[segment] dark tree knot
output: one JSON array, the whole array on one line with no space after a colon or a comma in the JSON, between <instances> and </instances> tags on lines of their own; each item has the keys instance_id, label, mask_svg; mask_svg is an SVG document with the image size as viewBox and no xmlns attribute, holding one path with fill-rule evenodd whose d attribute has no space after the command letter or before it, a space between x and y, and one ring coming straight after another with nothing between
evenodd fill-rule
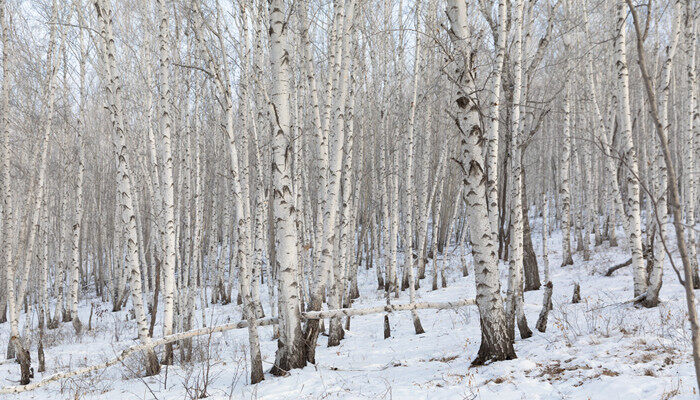
<instances>
[{"instance_id":1,"label":"dark tree knot","mask_svg":"<svg viewBox=\"0 0 700 400\"><path fill-rule=\"evenodd\" d=\"M459 97L456 101L458 106L462 109L466 109L469 103L469 99L465 96L461 96L463 97Z\"/></svg>"}]
</instances>

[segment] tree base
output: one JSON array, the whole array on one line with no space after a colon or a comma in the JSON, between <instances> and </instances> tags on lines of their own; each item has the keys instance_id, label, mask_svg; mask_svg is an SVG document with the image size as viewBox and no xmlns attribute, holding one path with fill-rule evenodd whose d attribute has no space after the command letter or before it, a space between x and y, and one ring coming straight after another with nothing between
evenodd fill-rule
<instances>
[{"instance_id":1,"label":"tree base","mask_svg":"<svg viewBox=\"0 0 700 400\"><path fill-rule=\"evenodd\" d=\"M308 354L307 356L308 347L305 347L303 342L304 338L300 335L295 343L289 348L282 343L282 341L278 340L278 347L274 364L270 371L271 374L275 376L287 376L290 370L305 367L307 362Z\"/></svg>"},{"instance_id":2,"label":"tree base","mask_svg":"<svg viewBox=\"0 0 700 400\"><path fill-rule=\"evenodd\" d=\"M401 290L401 291L405 291L409 286L408 272L405 272L402 277Z\"/></svg>"},{"instance_id":3,"label":"tree base","mask_svg":"<svg viewBox=\"0 0 700 400\"><path fill-rule=\"evenodd\" d=\"M75 331L77 335L80 335L82 331L82 323L77 315L72 319L72 324Z\"/></svg>"},{"instance_id":4,"label":"tree base","mask_svg":"<svg viewBox=\"0 0 700 400\"><path fill-rule=\"evenodd\" d=\"M252 357L251 362L251 384L256 384L264 380L264 374L262 366L262 361L261 356L258 350L256 355Z\"/></svg>"},{"instance_id":5,"label":"tree base","mask_svg":"<svg viewBox=\"0 0 700 400\"><path fill-rule=\"evenodd\" d=\"M14 354L16 357L17 361L20 365L20 384L25 385L29 384L31 380L34 376L33 368L31 368L31 358L29 350L25 349L21 342L19 338L15 336L10 339L10 343L14 349Z\"/></svg>"},{"instance_id":6,"label":"tree base","mask_svg":"<svg viewBox=\"0 0 700 400\"><path fill-rule=\"evenodd\" d=\"M391 332L389 319L388 315L385 315L384 318L384 339L388 339L391 335Z\"/></svg>"},{"instance_id":7,"label":"tree base","mask_svg":"<svg viewBox=\"0 0 700 400\"><path fill-rule=\"evenodd\" d=\"M652 308L657 307L660 303L658 296L655 298L647 298L645 295L645 298L640 301L640 303L643 307L648 308Z\"/></svg>"},{"instance_id":8,"label":"tree base","mask_svg":"<svg viewBox=\"0 0 700 400\"><path fill-rule=\"evenodd\" d=\"M425 333L419 318L417 314L414 309L413 314L413 322L416 335L417 334L421 334Z\"/></svg>"},{"instance_id":9,"label":"tree base","mask_svg":"<svg viewBox=\"0 0 700 400\"><path fill-rule=\"evenodd\" d=\"M339 317L331 318L330 326L329 330L328 347L334 347L339 345L344 335L344 332L342 327L342 323Z\"/></svg>"},{"instance_id":10,"label":"tree base","mask_svg":"<svg viewBox=\"0 0 700 400\"><path fill-rule=\"evenodd\" d=\"M153 349L146 350L146 376L154 376L160 374L160 364L158 358L155 353Z\"/></svg>"},{"instance_id":11,"label":"tree base","mask_svg":"<svg viewBox=\"0 0 700 400\"><path fill-rule=\"evenodd\" d=\"M351 283L349 292L349 296L350 300L354 300L359 298L360 296L358 285L356 280L354 280Z\"/></svg>"},{"instance_id":12,"label":"tree base","mask_svg":"<svg viewBox=\"0 0 700 400\"><path fill-rule=\"evenodd\" d=\"M172 343L169 343L165 344L165 353L162 359L162 364L165 365L172 365L173 363L173 345Z\"/></svg>"},{"instance_id":13,"label":"tree base","mask_svg":"<svg viewBox=\"0 0 700 400\"><path fill-rule=\"evenodd\" d=\"M588 248L584 248L583 253L583 260L585 261L589 261L590 259L590 250Z\"/></svg>"},{"instance_id":14,"label":"tree base","mask_svg":"<svg viewBox=\"0 0 700 400\"><path fill-rule=\"evenodd\" d=\"M580 291L580 287L579 283L575 283L572 298L572 303L575 304L580 302L581 300Z\"/></svg>"},{"instance_id":15,"label":"tree base","mask_svg":"<svg viewBox=\"0 0 700 400\"><path fill-rule=\"evenodd\" d=\"M37 372L45 372L46 368L45 367L45 357L43 343L43 334L40 334L37 351L37 357L39 365L38 366Z\"/></svg>"},{"instance_id":16,"label":"tree base","mask_svg":"<svg viewBox=\"0 0 700 400\"><path fill-rule=\"evenodd\" d=\"M508 332L507 319L502 310L498 310L499 312L492 313L487 319L483 314L480 317L481 342L477 356L472 362L472 366L483 365L490 362L508 360L517 358L513 345L512 338Z\"/></svg>"},{"instance_id":17,"label":"tree base","mask_svg":"<svg viewBox=\"0 0 700 400\"><path fill-rule=\"evenodd\" d=\"M522 339L526 339L532 337L533 334L527 323L527 321L524 313L520 313L517 323L520 335Z\"/></svg>"},{"instance_id":18,"label":"tree base","mask_svg":"<svg viewBox=\"0 0 700 400\"><path fill-rule=\"evenodd\" d=\"M552 303L551 299L553 291L553 285L550 280L545 286L543 301L543 306L537 321L536 326L537 330L543 333L546 331L547 324L548 314L552 309Z\"/></svg>"},{"instance_id":19,"label":"tree base","mask_svg":"<svg viewBox=\"0 0 700 400\"><path fill-rule=\"evenodd\" d=\"M561 267L563 267L574 264L572 256L570 254L565 257L564 257Z\"/></svg>"},{"instance_id":20,"label":"tree base","mask_svg":"<svg viewBox=\"0 0 700 400\"><path fill-rule=\"evenodd\" d=\"M63 310L62 313L62 322L67 323L65 322L70 322L72 321L72 317L69 311L67 310Z\"/></svg>"},{"instance_id":21,"label":"tree base","mask_svg":"<svg viewBox=\"0 0 700 400\"><path fill-rule=\"evenodd\" d=\"M471 366L480 366L492 362L502 361L515 359L517 358L512 344L509 339L505 341L508 343L498 346L486 346L482 343L476 358L472 361Z\"/></svg>"},{"instance_id":22,"label":"tree base","mask_svg":"<svg viewBox=\"0 0 700 400\"><path fill-rule=\"evenodd\" d=\"M306 321L306 325L304 333L304 341L306 345L306 360L310 363L315 364L315 351L316 345L320 331L325 330L320 325L324 320L312 319Z\"/></svg>"}]
</instances>

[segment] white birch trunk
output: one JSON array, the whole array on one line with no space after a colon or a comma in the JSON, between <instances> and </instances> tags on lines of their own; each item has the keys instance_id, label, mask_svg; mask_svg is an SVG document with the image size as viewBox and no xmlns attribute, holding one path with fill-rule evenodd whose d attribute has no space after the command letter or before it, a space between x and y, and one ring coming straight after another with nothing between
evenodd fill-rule
<instances>
[{"instance_id":1,"label":"white birch trunk","mask_svg":"<svg viewBox=\"0 0 700 400\"><path fill-rule=\"evenodd\" d=\"M490 361L512 359L516 357L514 349L507 332L505 315L500 294L500 284L495 242L490 224L489 212L486 202L486 183L479 117L474 93L476 86L467 72L473 67L469 61L469 35L465 0L448 0L447 13L450 24L449 31L453 42L460 53L461 64L457 65L457 72L456 112L455 122L460 134L462 156L461 160L464 174L465 193L469 231L472 239L472 252L474 259L477 306L479 310L482 336L479 352L473 363L477 365Z\"/></svg>"},{"instance_id":2,"label":"white birch trunk","mask_svg":"<svg viewBox=\"0 0 700 400\"><path fill-rule=\"evenodd\" d=\"M639 175L637 156L632 137L632 123L630 105L629 76L627 65L626 46L626 15L624 5L624 1L620 0L616 5L617 20L616 25L616 39L615 44L616 62L618 77L618 84L621 118L621 126L623 149L625 160L630 169L627 180L628 185L626 203L626 210L629 228L628 239L630 249L632 253L632 261L634 288L634 298L646 292L647 286L647 275L642 252L641 213L639 201L640 188L638 179Z\"/></svg>"},{"instance_id":3,"label":"white birch trunk","mask_svg":"<svg viewBox=\"0 0 700 400\"><path fill-rule=\"evenodd\" d=\"M112 29L112 12L111 7L106 0L95 0L95 5L102 30L103 39L105 43L103 58L105 64L106 84L112 125L115 131L115 149L118 161L117 180L118 186L119 214L122 223L126 228L126 253L125 261L130 277L130 286L139 339L142 343L147 344L151 342L148 332L148 325L146 320L141 288L141 273L139 265L138 248L138 237L136 229L129 164L127 159L126 136L121 96L120 79L116 70L116 55L114 37ZM160 369L157 357L152 349L147 351L146 374L150 376L158 373Z\"/></svg>"},{"instance_id":4,"label":"white birch trunk","mask_svg":"<svg viewBox=\"0 0 700 400\"><path fill-rule=\"evenodd\" d=\"M663 269L666 254L663 243L668 239L667 232L668 212L667 194L668 188L666 167L663 154L658 141L654 141L655 155L656 185L656 211L658 218L657 233L660 237L655 241L654 258L654 263L648 277L649 283L643 303L646 307L653 307L659 304L658 298L662 283ZM673 62L680 38L683 13L680 0L675 0L674 5L675 13L671 41L666 48L666 57L662 69L661 93L659 106L660 110L660 120L666 138L668 138L670 126L668 112L670 96L670 88L672 76Z\"/></svg>"},{"instance_id":5,"label":"white birch trunk","mask_svg":"<svg viewBox=\"0 0 700 400\"><path fill-rule=\"evenodd\" d=\"M404 242L405 246L404 257L404 268L408 275L408 283L410 302L415 303L415 278L413 252L413 233L414 181L415 177L413 168L414 148L414 138L415 122L419 81L419 74L424 71L421 65L421 39L419 33L416 36L416 46L414 56L414 63L413 86L408 125L407 136L406 168L407 176L405 183L405 229ZM417 313L414 309L412 312L412 317L415 333L420 334L425 333ZM416 29L419 29L419 5L416 3Z\"/></svg>"},{"instance_id":6,"label":"white birch trunk","mask_svg":"<svg viewBox=\"0 0 700 400\"><path fill-rule=\"evenodd\" d=\"M495 71L493 77L491 96L490 113L491 111L488 139L488 143L486 159L486 166L488 173L487 190L489 213L489 217L493 235L496 235L498 231L498 187L499 183L498 170L500 106L500 95L502 84L502 74L505 56L507 33L507 0L498 0L498 34L495 45L497 54L495 62Z\"/></svg>"},{"instance_id":7,"label":"white birch trunk","mask_svg":"<svg viewBox=\"0 0 700 400\"><path fill-rule=\"evenodd\" d=\"M77 136L78 160L78 167L76 183L76 199L74 223L72 229L71 273L70 284L70 311L69 316L77 333L81 333L82 325L77 313L78 307L78 297L80 265L80 249L81 233L83 213L83 188L85 159L83 138L82 137L85 124L85 82L87 50L83 30L79 31L80 51L80 102L78 114L76 134Z\"/></svg>"},{"instance_id":8,"label":"white birch trunk","mask_svg":"<svg viewBox=\"0 0 700 400\"><path fill-rule=\"evenodd\" d=\"M291 369L303 367L306 363L304 344L301 329L301 309L297 280L299 264L297 249L296 211L293 204L291 157L287 156L292 151L290 123L290 80L288 45L286 21L286 9L284 0L271 0L269 5L270 59L273 81L271 96L275 113L273 117L272 158L273 192L273 213L275 221L275 241L277 269L279 274L280 337L274 366L271 372L275 374L285 374Z\"/></svg>"},{"instance_id":9,"label":"white birch trunk","mask_svg":"<svg viewBox=\"0 0 700 400\"><path fill-rule=\"evenodd\" d=\"M509 331L512 340L514 340L514 326L516 317L522 339L530 337L532 333L527 326L523 308L523 281L524 251L523 244L524 236L522 196L522 150L520 140L522 127L521 114L521 107L523 83L523 15L524 5L523 0L516 0L514 5L515 9L515 17L513 22L516 31L514 45L515 54L513 70L514 75L513 107L512 111L511 162L512 189L511 194L511 209L510 268L508 286L508 298L507 303Z\"/></svg>"},{"instance_id":10,"label":"white birch trunk","mask_svg":"<svg viewBox=\"0 0 700 400\"><path fill-rule=\"evenodd\" d=\"M334 86L332 97L334 108L334 116L335 126L332 147L329 142L329 159L327 176L324 189L319 192L325 197L325 202L322 206L323 210L323 229L321 235L317 237L317 247L320 241L320 253L318 257L319 273L309 307L312 310L320 310L323 292L328 275L333 276L334 245L336 241L336 230L340 189L341 169L345 143L345 106L349 83L350 55L349 39L352 31L354 12L354 1L350 0L345 6L341 5L341 0L335 0L334 5L334 25L337 24L337 31L341 39L336 45L338 47L334 62L332 78L336 76L336 69L338 69L338 84ZM318 328L314 322L306 327L305 339L307 344L307 356L310 362L314 361L315 347L318 337ZM330 111L327 103L324 126L330 126ZM328 138L327 132L322 137ZM323 154L319 162L323 162ZM332 98L327 97L327 102ZM327 92L328 97L332 94Z\"/></svg>"},{"instance_id":11,"label":"white birch trunk","mask_svg":"<svg viewBox=\"0 0 700 400\"><path fill-rule=\"evenodd\" d=\"M698 101L697 76L696 66L698 39L696 22L694 16L685 16L691 20L686 24L685 44L688 96L687 146L685 146L685 155L684 159L686 164L687 188L685 199L685 211L686 225L692 228L688 229L688 253L694 270L693 281L695 288L700 287L700 279L698 279L698 272L697 235L694 228L696 223L695 217L697 200L698 168L697 149L700 144L700 102Z\"/></svg>"},{"instance_id":12,"label":"white birch trunk","mask_svg":"<svg viewBox=\"0 0 700 400\"><path fill-rule=\"evenodd\" d=\"M162 186L163 216L165 237L164 252L161 274L163 282L163 335L167 336L173 333L175 278L175 270L177 247L175 227L174 183L173 176L173 162L171 138L171 108L172 96L170 88L170 73L169 69L170 61L169 34L168 16L164 0L156 0L158 9L159 31L158 35L159 43L160 83L160 137L163 167ZM172 344L166 346L163 364L172 364L173 359L172 352Z\"/></svg>"},{"instance_id":13,"label":"white birch trunk","mask_svg":"<svg viewBox=\"0 0 700 400\"><path fill-rule=\"evenodd\" d=\"M560 192L562 204L562 267L573 264L571 244L570 238L571 234L571 215L570 176L571 154L571 104L570 106L571 90L570 83L567 79L565 92L564 111L564 120L563 147L560 173L561 175L561 185Z\"/></svg>"}]
</instances>

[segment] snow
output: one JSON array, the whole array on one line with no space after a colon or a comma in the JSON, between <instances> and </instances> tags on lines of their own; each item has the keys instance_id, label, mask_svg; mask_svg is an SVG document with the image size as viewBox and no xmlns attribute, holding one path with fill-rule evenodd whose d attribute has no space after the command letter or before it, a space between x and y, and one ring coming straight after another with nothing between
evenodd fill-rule
<instances>
[{"instance_id":1,"label":"snow","mask_svg":"<svg viewBox=\"0 0 700 400\"><path fill-rule=\"evenodd\" d=\"M645 309L624 301L632 298L632 280L630 267L619 270L611 277L602 276L607 268L630 257L623 245L610 249L606 243L594 249L590 262L583 262L579 255L574 255L574 266L561 268L561 232L554 232L548 243L551 275L554 286L553 303L546 334L533 329L542 305L543 290L525 292L525 311L534 336L524 340L517 337L515 347L518 359L473 368L469 366L478 349L480 337L478 313L474 306L449 311L419 310L425 334L415 336L409 311L390 315L392 338L383 340L383 314L355 317L340 346L327 349L325 336L320 337L316 363L283 377L264 376L266 380L256 385L247 384L247 330L239 329L196 339L193 363L176 364L155 377L140 378L139 361L135 356L124 363L93 374L51 384L28 393L3 397L3 399L187 399L208 380L207 393L211 399L654 399L697 399L683 289L667 261L659 308ZM80 318L87 327L91 301L100 304L93 317L93 330L76 338L69 323L45 334L47 373L36 373L35 380L59 372L104 361L136 342L134 320L125 321L127 312L112 313L110 306L93 299L81 300ZM430 291L430 272L417 291L417 301L444 301L474 297L473 275L461 277L458 253L448 253L448 288ZM352 307L378 306L384 303L383 294L376 291L376 272L360 269L359 281L361 296ZM206 310L207 327L240 319L240 306L234 305L216 305ZM276 342L271 340L272 327L260 327L261 347L266 370L273 364ZM19 367L13 363L0 363L1 385L16 385ZM574 282L580 282L582 303L570 304ZM533 238L538 257L541 247L538 220L533 222ZM0 324L0 337L9 338L9 324ZM507 270L502 264L503 290ZM398 301L408 302L407 290ZM197 311L197 327L201 322L201 311ZM34 340L31 357L36 358Z\"/></svg>"}]
</instances>

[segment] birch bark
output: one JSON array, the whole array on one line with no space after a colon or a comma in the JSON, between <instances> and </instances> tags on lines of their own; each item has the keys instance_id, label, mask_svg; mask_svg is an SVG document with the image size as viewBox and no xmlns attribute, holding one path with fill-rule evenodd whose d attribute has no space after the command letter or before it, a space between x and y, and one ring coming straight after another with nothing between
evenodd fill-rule
<instances>
[{"instance_id":1,"label":"birch bark","mask_svg":"<svg viewBox=\"0 0 700 400\"><path fill-rule=\"evenodd\" d=\"M404 258L405 270L408 274L408 282L410 301L411 303L415 302L415 280L413 250L413 233L414 181L415 177L413 169L414 147L414 136L419 76L423 69L421 66L421 40L420 35L416 34L416 45L414 59L414 70L412 98L410 108L407 135L407 147L406 164L407 178L405 182L405 232L404 241L405 245ZM414 309L412 312L412 317L415 333L420 334L425 333L417 313ZM420 29L419 14L420 7L418 1L416 4L416 30Z\"/></svg>"},{"instance_id":2,"label":"birch bark","mask_svg":"<svg viewBox=\"0 0 700 400\"><path fill-rule=\"evenodd\" d=\"M616 31L615 49L621 119L622 144L625 161L629 166L630 170L627 180L626 216L628 220L629 230L628 236L629 246L632 253L632 260L634 291L634 298L647 291L647 275L643 256L642 245L640 197L639 174L637 155L632 136L632 122L630 104L629 75L627 66L626 43L626 17L624 2L620 0L616 5Z\"/></svg>"},{"instance_id":3,"label":"birch bark","mask_svg":"<svg viewBox=\"0 0 700 400\"><path fill-rule=\"evenodd\" d=\"M163 218L165 225L165 251L162 270L163 288L163 335L167 336L173 333L174 305L175 279L175 270L177 247L177 243L175 231L173 163L171 136L171 113L172 93L170 89L170 58L168 14L166 10L165 0L155 0L158 8L159 26L158 31L160 74L160 139L162 151L163 172L162 181ZM165 348L165 354L162 360L164 364L173 364L172 343L168 343Z\"/></svg>"},{"instance_id":4,"label":"birch bark","mask_svg":"<svg viewBox=\"0 0 700 400\"><path fill-rule=\"evenodd\" d=\"M659 302L659 293L662 285L663 269L666 255L663 244L667 239L668 206L667 199L668 184L666 167L663 154L658 141L654 141L656 159L654 163L657 174L656 178L657 188L656 194L657 198L656 211L658 215L657 232L660 238L655 241L654 262L648 278L645 300L641 303L647 307L655 307ZM683 17L683 10L680 0L676 0L673 5L675 13L671 40L666 49L666 56L662 68L661 94L659 107L660 111L660 121L666 138L669 138L670 124L668 113L674 60L681 33L681 21ZM694 254L691 250L688 254Z\"/></svg>"},{"instance_id":5,"label":"birch bark","mask_svg":"<svg viewBox=\"0 0 700 400\"><path fill-rule=\"evenodd\" d=\"M296 211L293 206L294 202L292 186L292 158L286 155L291 153L292 149L290 125L290 79L287 31L284 0L270 0L269 7L270 58L273 80L271 97L274 109L272 147L273 202L273 213L275 221L275 241L277 269L279 273L279 283L280 335L276 357L271 373L281 375L294 368L302 368L306 363L305 345L301 329L301 307L298 291L299 284L297 280L299 264L297 249Z\"/></svg>"},{"instance_id":6,"label":"birch bark","mask_svg":"<svg viewBox=\"0 0 700 400\"><path fill-rule=\"evenodd\" d=\"M513 22L516 31L514 44L515 56L513 69L515 78L513 96L511 148L512 154L511 160L512 176L511 184L512 188L511 195L511 232L510 271L508 285L508 299L507 303L509 331L512 340L514 340L514 319L517 319L521 337L527 338L533 335L528 327L523 310L523 260L524 256L523 243L524 237L522 197L522 190L523 186L522 162L521 132L522 128L521 113L521 107L523 83L523 70L522 66L523 56L523 15L524 5L523 0L515 0L515 17Z\"/></svg>"},{"instance_id":7,"label":"birch bark","mask_svg":"<svg viewBox=\"0 0 700 400\"><path fill-rule=\"evenodd\" d=\"M482 338L478 355L472 364L477 365L492 361L512 359L516 356L506 328L506 320L500 293L500 284L495 242L490 224L489 212L486 202L486 184L479 114L474 93L476 88L471 76L473 66L470 61L469 41L470 37L466 17L466 0L447 0L447 14L450 24L449 30L452 41L460 55L460 62L457 66L456 116L455 123L460 136L462 156L461 161L464 172L465 198L467 203L468 227L470 234L475 270L476 300L480 316Z\"/></svg>"},{"instance_id":8,"label":"birch bark","mask_svg":"<svg viewBox=\"0 0 700 400\"><path fill-rule=\"evenodd\" d=\"M129 271L132 300L137 324L138 336L142 343L148 344L152 341L148 334L148 325L146 320L141 288L141 273L139 265L138 248L138 239L136 228L129 163L127 158L126 137L124 118L121 96L120 78L116 70L116 54L112 23L112 8L106 0L95 0L94 3L100 23L103 39L105 43L103 57L106 88L112 125L116 138L114 142L118 163L117 174L119 209L119 216L123 225L126 229L125 236L127 242L126 247L125 266ZM159 374L160 368L157 357L152 348L147 351L146 376Z\"/></svg>"},{"instance_id":9,"label":"birch bark","mask_svg":"<svg viewBox=\"0 0 700 400\"><path fill-rule=\"evenodd\" d=\"M564 109L564 119L563 148L560 175L561 173L561 185L560 192L562 203L562 266L573 265L572 253L570 237L571 237L571 213L570 209L571 205L570 186L571 144L571 116L570 105L571 91L570 82L566 82Z\"/></svg>"}]
</instances>

